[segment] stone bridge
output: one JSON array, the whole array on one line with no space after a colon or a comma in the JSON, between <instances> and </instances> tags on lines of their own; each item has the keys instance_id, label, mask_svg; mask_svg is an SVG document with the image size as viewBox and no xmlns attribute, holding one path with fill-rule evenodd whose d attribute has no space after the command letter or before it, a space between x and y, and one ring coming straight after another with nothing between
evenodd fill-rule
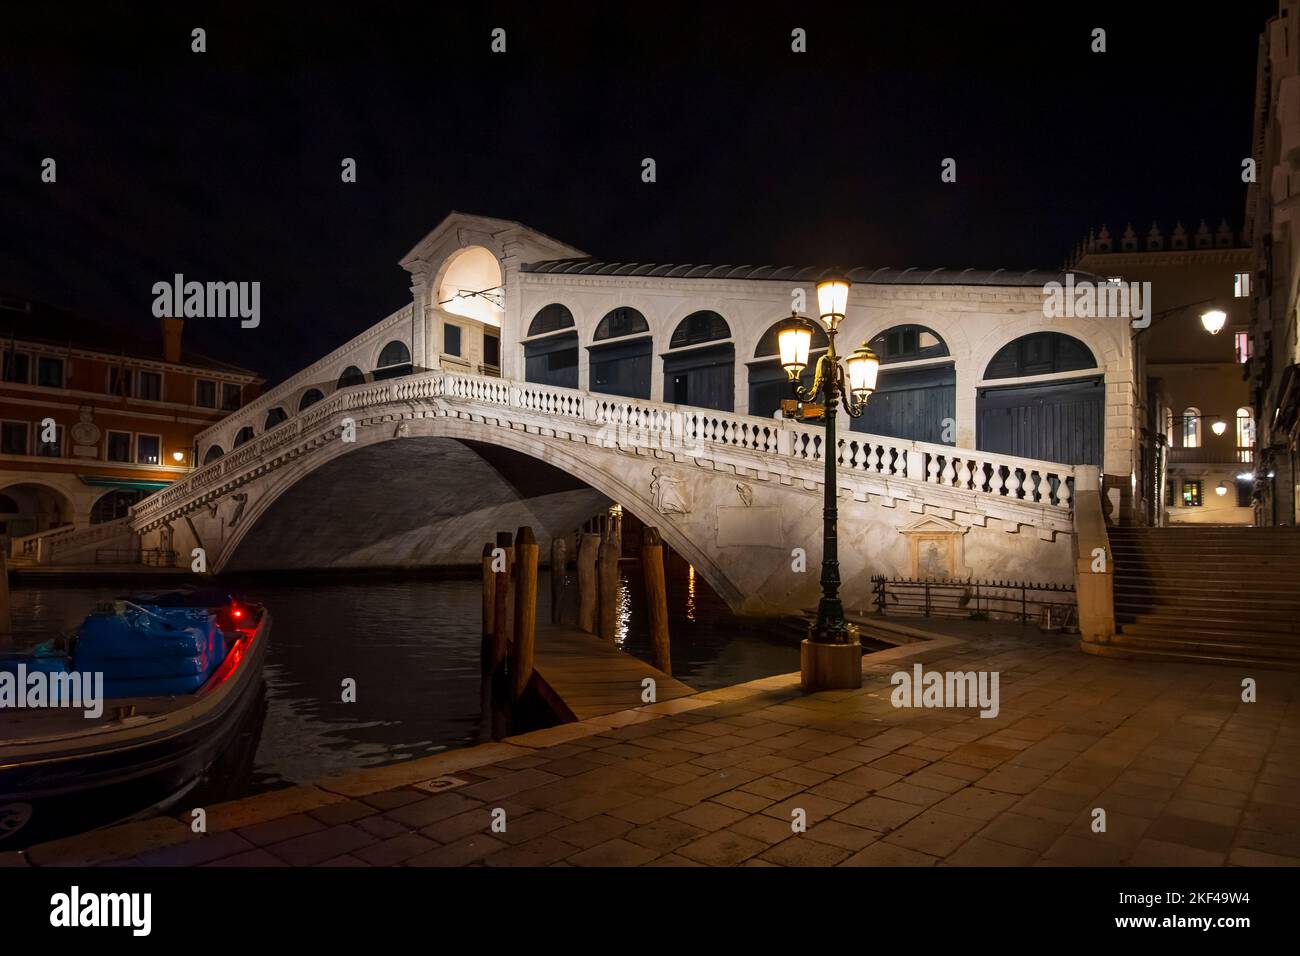
<instances>
[{"instance_id":1,"label":"stone bridge","mask_svg":"<svg viewBox=\"0 0 1300 956\"><path fill-rule=\"evenodd\" d=\"M401 568L475 565L494 532L532 524L546 555L551 536L567 535L612 502L660 529L666 541L740 614L784 614L813 605L819 592L824 455L835 455L840 497L840 554L846 607L866 608L874 574L1068 582L1073 579L1071 500L1077 467L852 432L828 449L818 426L434 368L340 388L135 506L129 522L145 548L175 550L182 564L201 546L210 570ZM222 435L266 412L273 395L210 430Z\"/></svg>"}]
</instances>

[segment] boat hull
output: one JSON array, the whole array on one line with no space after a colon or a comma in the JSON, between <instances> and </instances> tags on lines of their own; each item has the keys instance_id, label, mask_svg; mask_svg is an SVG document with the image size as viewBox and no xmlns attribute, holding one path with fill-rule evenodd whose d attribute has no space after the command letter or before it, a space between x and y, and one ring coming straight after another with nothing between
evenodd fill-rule
<instances>
[{"instance_id":1,"label":"boat hull","mask_svg":"<svg viewBox=\"0 0 1300 956\"><path fill-rule=\"evenodd\" d=\"M77 833L171 806L197 785L245 726L251 714L260 714L265 699L261 672L271 627L270 613L264 611L256 629L233 644L224 664L196 694L168 700L179 705L164 712L130 716L131 707L146 710L158 699L108 700L103 717L83 731L0 741L0 849L19 849L72 833Z\"/></svg>"}]
</instances>

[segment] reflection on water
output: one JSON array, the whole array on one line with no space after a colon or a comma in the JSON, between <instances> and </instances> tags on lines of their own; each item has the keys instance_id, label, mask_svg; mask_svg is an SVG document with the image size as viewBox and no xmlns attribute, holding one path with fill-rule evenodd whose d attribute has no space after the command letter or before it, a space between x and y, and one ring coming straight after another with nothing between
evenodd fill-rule
<instances>
[{"instance_id":1,"label":"reflection on water","mask_svg":"<svg viewBox=\"0 0 1300 956\"><path fill-rule=\"evenodd\" d=\"M407 578L395 580L319 578L241 580L233 587L269 608L274 620L265 667L265 712L242 730L245 752L256 755L236 772L222 773L226 784L251 792L314 780L353 769L396 762L490 739L491 731L480 696L480 582L471 579ZM668 582L674 676L702 690L798 669L798 649L794 642L740 626L721 600L684 565L669 568ZM72 632L96 602L123 595L127 587L16 587L12 592L15 645L22 646L60 631ZM620 645L631 654L650 661L651 647L640 569L625 563L620 601ZM538 622L549 621L549 582L544 572L539 587ZM350 677L356 684L356 703L343 703L343 682Z\"/></svg>"}]
</instances>

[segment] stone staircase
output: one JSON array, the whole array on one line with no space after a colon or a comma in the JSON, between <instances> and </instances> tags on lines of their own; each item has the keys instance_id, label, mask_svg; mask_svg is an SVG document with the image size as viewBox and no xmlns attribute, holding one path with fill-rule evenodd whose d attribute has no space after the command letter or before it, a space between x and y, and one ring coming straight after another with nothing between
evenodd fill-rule
<instances>
[{"instance_id":1,"label":"stone staircase","mask_svg":"<svg viewBox=\"0 0 1300 956\"><path fill-rule=\"evenodd\" d=\"M1300 671L1300 529L1201 526L1157 528L1126 527L1108 529L1114 565L1114 607L1117 632L1112 643L1127 656L1137 658L1255 665Z\"/></svg>"}]
</instances>

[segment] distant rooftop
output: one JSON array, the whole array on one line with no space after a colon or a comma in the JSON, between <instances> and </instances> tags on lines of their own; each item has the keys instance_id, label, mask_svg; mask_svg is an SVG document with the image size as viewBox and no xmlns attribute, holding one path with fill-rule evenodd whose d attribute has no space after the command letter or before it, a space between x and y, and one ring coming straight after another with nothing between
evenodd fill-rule
<instances>
[{"instance_id":1,"label":"distant rooftop","mask_svg":"<svg viewBox=\"0 0 1300 956\"><path fill-rule=\"evenodd\" d=\"M1069 261L1073 263L1088 255L1124 253L1248 248L1250 244L1248 235L1235 233L1224 217L1213 232L1205 219L1201 219L1194 232L1188 232L1179 219L1167 236L1154 221L1142 239L1129 222L1117 240L1104 223L1099 230L1090 230L1085 238L1075 246Z\"/></svg>"},{"instance_id":2,"label":"distant rooftop","mask_svg":"<svg viewBox=\"0 0 1300 956\"><path fill-rule=\"evenodd\" d=\"M9 340L18 340L48 345L53 348L73 347L118 356L163 361L163 344L161 330L155 339L144 339L121 328L115 328L48 304L22 296L0 292L0 347L6 347ZM181 365L260 378L257 372L212 358L186 347L182 336Z\"/></svg>"},{"instance_id":3,"label":"distant rooftop","mask_svg":"<svg viewBox=\"0 0 1300 956\"><path fill-rule=\"evenodd\" d=\"M593 258L570 258L522 264L525 273L557 275L586 275L811 282L821 279L835 271L827 267L815 266L738 265L645 263L605 261ZM1063 282L1065 273L1057 271L1008 269L892 268L856 267L840 273L856 284L923 285L969 285L1015 287L1040 287L1049 282Z\"/></svg>"}]
</instances>

